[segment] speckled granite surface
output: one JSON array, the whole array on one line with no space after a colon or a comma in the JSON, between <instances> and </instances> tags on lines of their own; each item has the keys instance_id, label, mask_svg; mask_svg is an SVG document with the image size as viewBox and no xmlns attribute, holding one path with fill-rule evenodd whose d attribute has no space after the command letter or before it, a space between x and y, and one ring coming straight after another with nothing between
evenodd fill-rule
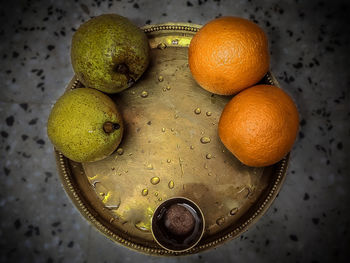
<instances>
[{"instance_id":1,"label":"speckled granite surface","mask_svg":"<svg viewBox=\"0 0 350 263\"><path fill-rule=\"evenodd\" d=\"M346 23L349 7L346 1L274 1L209 1L204 0L174 1L21 1L13 0L0 7L0 182L0 262L217 262L348 262L350 243L350 214L348 208L350 181L348 152L350 147L349 40L350 33ZM277 199L264 217L247 232L240 237L213 250L184 258L156 258L140 254L114 244L87 223L65 195L58 178L52 147L46 135L46 122L51 106L62 93L73 74L69 54L71 37L77 27L91 16L112 12L128 17L139 26L171 21L178 21L202 24L220 15L234 15L249 18L263 27L269 36L272 57L271 68L285 90L296 100L301 116L301 128L299 137L293 149L288 175L284 186Z\"/></svg>"}]
</instances>

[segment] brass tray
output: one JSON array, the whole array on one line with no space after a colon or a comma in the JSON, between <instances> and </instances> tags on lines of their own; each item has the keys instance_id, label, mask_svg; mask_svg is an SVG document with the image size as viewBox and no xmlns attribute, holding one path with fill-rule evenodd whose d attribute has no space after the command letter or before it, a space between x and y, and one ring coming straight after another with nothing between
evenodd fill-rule
<instances>
[{"instance_id":1,"label":"brass tray","mask_svg":"<svg viewBox=\"0 0 350 263\"><path fill-rule=\"evenodd\" d=\"M281 187L286 171L289 155L273 166L262 168L251 168L240 163L223 145L217 135L217 125L222 110L231 97L211 94L198 86L192 78L187 61L187 48L193 35L199 30L200 26L186 23L168 23L159 25L150 25L142 28L147 35L152 49L152 61L146 73L134 86L112 97L121 111L125 124L125 133L119 150L106 159L92 163L75 163L56 151L57 163L64 188L75 205L84 217L105 235L114 241L132 249L148 254L159 255L179 255L196 253L214 247L238 236L259 219L271 204ZM150 230L150 222L153 211L162 201L175 196L187 197L197 203L202 210L206 221L205 235L196 247L183 253L177 253L164 250L153 239ZM278 85L276 79L269 72L261 82ZM67 88L74 89L83 85L74 77Z\"/></svg>"}]
</instances>

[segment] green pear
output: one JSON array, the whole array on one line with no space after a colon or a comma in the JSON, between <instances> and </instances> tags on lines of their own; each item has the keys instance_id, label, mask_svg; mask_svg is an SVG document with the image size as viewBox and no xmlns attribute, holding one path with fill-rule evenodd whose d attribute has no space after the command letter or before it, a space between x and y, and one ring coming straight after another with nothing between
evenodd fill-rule
<instances>
[{"instance_id":1,"label":"green pear","mask_svg":"<svg viewBox=\"0 0 350 263\"><path fill-rule=\"evenodd\" d=\"M146 69L150 60L150 49L147 37L143 31L133 24L127 18L114 14L104 14L91 19L80 26L73 36L71 48L71 60L74 71L81 82L87 87L94 88L107 93L117 93L129 87L136 81L137 81Z\"/></svg>"},{"instance_id":2,"label":"green pear","mask_svg":"<svg viewBox=\"0 0 350 263\"><path fill-rule=\"evenodd\" d=\"M48 136L55 148L61 152L70 159L77 162L93 162L104 158L113 153L121 141L123 133L123 127L122 118L114 102L106 95L99 91L89 88L78 88L67 92L59 98L53 107L49 116L47 126L47 130Z\"/></svg>"}]
</instances>

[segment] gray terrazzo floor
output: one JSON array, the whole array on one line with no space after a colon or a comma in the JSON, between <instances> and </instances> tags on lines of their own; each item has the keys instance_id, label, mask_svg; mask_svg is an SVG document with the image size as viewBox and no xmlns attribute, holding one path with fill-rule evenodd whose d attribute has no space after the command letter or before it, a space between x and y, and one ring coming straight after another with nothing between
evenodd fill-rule
<instances>
[{"instance_id":1,"label":"gray terrazzo floor","mask_svg":"<svg viewBox=\"0 0 350 263\"><path fill-rule=\"evenodd\" d=\"M350 245L350 215L349 211L350 189L349 159L347 155L350 148L350 83L349 28L346 23L350 11L348 1L280 1L276 0L256 1L193 0L185 1L96 1L27 1L14 0L0 3L0 199L0 262L218 262L348 262ZM91 17L105 13L117 13L127 17L139 26L173 21L203 24L218 16L232 15L248 18L258 23L266 32L269 38L271 54L271 68L281 85L294 99L299 109L301 120L300 134L293 148L287 178L279 196L261 220L240 237L210 251L183 258L159 258L143 255L113 243L101 234L83 218L67 197L59 181L52 146L46 135L46 122L52 105L62 93L73 75L70 59L71 37L80 24Z\"/></svg>"}]
</instances>

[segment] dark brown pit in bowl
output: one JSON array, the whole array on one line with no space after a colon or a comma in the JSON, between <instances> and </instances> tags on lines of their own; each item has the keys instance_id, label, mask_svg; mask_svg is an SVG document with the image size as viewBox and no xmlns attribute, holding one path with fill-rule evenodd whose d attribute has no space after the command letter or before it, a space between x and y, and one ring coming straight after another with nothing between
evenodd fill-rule
<instances>
[{"instance_id":1,"label":"dark brown pit in bowl","mask_svg":"<svg viewBox=\"0 0 350 263\"><path fill-rule=\"evenodd\" d=\"M166 212L164 222L165 226L169 231L175 235L179 235L182 236L187 235L192 232L195 224L195 220L193 216L190 211L183 206L176 204L172 204Z\"/></svg>"},{"instance_id":2,"label":"dark brown pit in bowl","mask_svg":"<svg viewBox=\"0 0 350 263\"><path fill-rule=\"evenodd\" d=\"M197 244L201 238L203 234L205 226L204 217L199 207L189 199L179 197L175 197L165 201L161 204L158 207L155 211L152 220L152 232L153 236L159 245L168 250L177 251L185 251L191 248Z\"/></svg>"}]
</instances>

